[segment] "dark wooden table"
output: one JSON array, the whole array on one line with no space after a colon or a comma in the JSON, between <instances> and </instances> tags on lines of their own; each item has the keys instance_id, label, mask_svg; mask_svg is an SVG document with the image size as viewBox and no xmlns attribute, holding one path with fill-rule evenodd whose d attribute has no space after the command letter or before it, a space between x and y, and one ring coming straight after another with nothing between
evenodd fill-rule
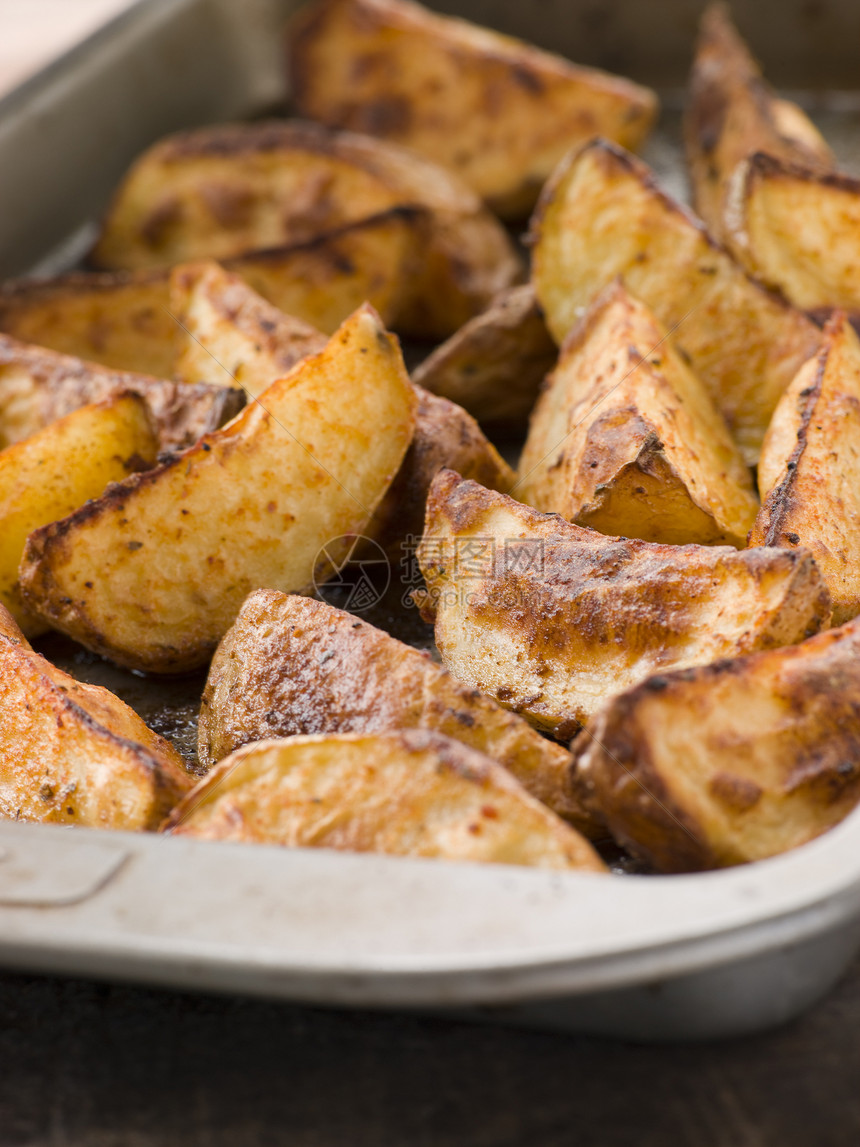
<instances>
[{"instance_id":1,"label":"dark wooden table","mask_svg":"<svg viewBox=\"0 0 860 1147\"><path fill-rule=\"evenodd\" d=\"M659 1047L386 1014L332 1012L250 1000L188 995L81 981L0 975L0 1144L56 1147L259 1147L286 1144L290 1147L605 1147L856 1147L860 1144L860 961L831 997L800 1020L769 1035L715 1044Z\"/></svg>"}]
</instances>

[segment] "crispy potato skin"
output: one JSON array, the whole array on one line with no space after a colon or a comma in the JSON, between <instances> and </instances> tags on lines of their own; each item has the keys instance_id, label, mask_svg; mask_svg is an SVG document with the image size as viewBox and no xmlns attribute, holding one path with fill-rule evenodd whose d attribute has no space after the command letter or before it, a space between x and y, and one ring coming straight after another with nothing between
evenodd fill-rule
<instances>
[{"instance_id":1,"label":"crispy potato skin","mask_svg":"<svg viewBox=\"0 0 860 1147\"><path fill-rule=\"evenodd\" d=\"M305 360L226 426L158 468L111 487L103 496L68 517L31 534L19 574L26 605L53 626L129 668L176 674L206 663L250 591L263 585L304 592L331 572L331 563L349 552L351 536L361 533L398 469L413 434L415 398L398 347L370 307L364 306L343 326L321 354Z\"/></svg>"},{"instance_id":2,"label":"crispy potato skin","mask_svg":"<svg viewBox=\"0 0 860 1147\"><path fill-rule=\"evenodd\" d=\"M736 169L727 193L726 226L731 249L738 261L765 283L781 291L793 305L813 313L842 307L856 316L860 307L860 180L847 175L813 169L757 152Z\"/></svg>"},{"instance_id":3,"label":"crispy potato skin","mask_svg":"<svg viewBox=\"0 0 860 1147\"><path fill-rule=\"evenodd\" d=\"M618 281L606 288L564 342L559 363L536 405L520 463L520 479L514 491L522 502L605 533L669 544L731 544L742 548L758 509L750 474L708 392L672 347L664 328Z\"/></svg>"},{"instance_id":4,"label":"crispy potato skin","mask_svg":"<svg viewBox=\"0 0 860 1147\"><path fill-rule=\"evenodd\" d=\"M485 312L471 320L439 347L412 372L413 381L430 391L459 404L484 426L521 431L536 400L542 381L557 360L558 350L547 328L530 283L500 293Z\"/></svg>"},{"instance_id":5,"label":"crispy potato skin","mask_svg":"<svg viewBox=\"0 0 860 1147\"><path fill-rule=\"evenodd\" d=\"M424 728L458 740L504 765L531 794L588 835L600 835L600 825L571 797L569 752L538 735L525 721L451 675L427 655L400 642L380 630L323 602L261 589L250 595L214 656L201 704L198 749L200 762L208 767L246 743L270 738L319 733L377 733L409 728Z\"/></svg>"},{"instance_id":6,"label":"crispy potato skin","mask_svg":"<svg viewBox=\"0 0 860 1147\"><path fill-rule=\"evenodd\" d=\"M636 150L656 119L657 99L653 92L627 80L576 65L511 38L460 20L443 17L403 0L319 0L303 9L292 23L288 39L288 61L295 103L300 113L318 121L395 141L454 171L503 217L522 219L532 207L542 184L569 146L601 134Z\"/></svg>"},{"instance_id":7,"label":"crispy potato skin","mask_svg":"<svg viewBox=\"0 0 860 1147\"><path fill-rule=\"evenodd\" d=\"M415 433L400 470L369 524L369 534L397 563L402 558L404 538L419 538L423 529L426 501L434 477L442 468L449 468L491 489L508 491L515 482L515 474L470 415L455 403L416 387L417 400Z\"/></svg>"},{"instance_id":8,"label":"crispy potato skin","mask_svg":"<svg viewBox=\"0 0 860 1147\"><path fill-rule=\"evenodd\" d=\"M828 146L811 121L796 104L779 99L763 78L761 71L733 24L727 6L713 3L703 15L690 81L684 127L687 160L691 179L694 209L705 222L712 235L723 242L731 242L725 226L726 199L731 178L737 166L757 151L819 170L832 168L835 162Z\"/></svg>"},{"instance_id":9,"label":"crispy potato skin","mask_svg":"<svg viewBox=\"0 0 860 1147\"><path fill-rule=\"evenodd\" d=\"M533 276L536 293L554 337L561 343L593 296L620 275L629 291L650 308L709 390L749 465L757 461L761 442L778 399L804 361L816 352L821 333L811 320L749 279L724 250L716 246L695 218L658 189L647 166L606 141L595 141L563 161L545 188L532 223L534 245Z\"/></svg>"},{"instance_id":10,"label":"crispy potato skin","mask_svg":"<svg viewBox=\"0 0 860 1147\"><path fill-rule=\"evenodd\" d=\"M121 371L131 371L167 378L173 373L175 359L182 346L182 331L170 307L169 269L139 272L76 273L45 280L21 280L0 286L0 329L27 343L37 344ZM421 249L416 236L422 227L420 210L397 208L305 242L224 260L224 268L237 274L271 304L329 334L367 300L378 311L386 325L403 329L399 315L412 307L415 251Z\"/></svg>"},{"instance_id":11,"label":"crispy potato skin","mask_svg":"<svg viewBox=\"0 0 860 1147\"><path fill-rule=\"evenodd\" d=\"M302 320L286 314L254 292L241 277L226 270L211 259L175 267L170 278L170 306L183 331L183 344L174 363L174 376L187 383L203 380L225 387L238 387L254 398L308 355L319 353L326 346L326 336Z\"/></svg>"},{"instance_id":12,"label":"crispy potato skin","mask_svg":"<svg viewBox=\"0 0 860 1147\"><path fill-rule=\"evenodd\" d=\"M667 669L705 663L717 658L792 643L818 631L830 621L829 593L807 550L753 549L738 552L727 547L667 546L603 535L578 527L553 514L544 515L445 470L435 479L428 501L424 541L417 554L428 590L423 613L436 624L436 642L446 666L454 674L561 739L569 739L607 697Z\"/></svg>"},{"instance_id":13,"label":"crispy potato skin","mask_svg":"<svg viewBox=\"0 0 860 1147\"><path fill-rule=\"evenodd\" d=\"M802 644L660 675L614 698L594 717L574 746L578 779L587 798L603 813L615 837L636 855L664 872L688 871L760 860L805 843L838 823L860 800L860 630L855 622L812 638Z\"/></svg>"},{"instance_id":14,"label":"crispy potato skin","mask_svg":"<svg viewBox=\"0 0 860 1147\"><path fill-rule=\"evenodd\" d=\"M181 757L170 744L152 732L130 708L104 688L79 683L32 650L16 628L10 614L0 604L0 818L137 831L155 829L196 780L185 769Z\"/></svg>"},{"instance_id":15,"label":"crispy potato skin","mask_svg":"<svg viewBox=\"0 0 860 1147\"><path fill-rule=\"evenodd\" d=\"M137 394L122 392L103 402L81 407L25 440L0 451L0 599L30 637L45 631L46 626L25 608L18 584L18 568L28 535L37 528L61 518L101 494L109 483L124 479L131 473L155 465L159 441L145 401Z\"/></svg>"},{"instance_id":16,"label":"crispy potato skin","mask_svg":"<svg viewBox=\"0 0 860 1147\"><path fill-rule=\"evenodd\" d=\"M805 546L812 553L831 591L834 625L840 625L860 613L860 343L845 315L837 312L824 331L824 341L817 357L805 365L780 401L764 444L758 473L766 499L750 535L750 544L788 547Z\"/></svg>"},{"instance_id":17,"label":"crispy potato skin","mask_svg":"<svg viewBox=\"0 0 860 1147\"><path fill-rule=\"evenodd\" d=\"M586 840L527 793L502 766L459 742L422 729L396 732L299 737L253 743L224 759L171 814L164 827L168 832L205 839L266 843L297 847L323 847L353 851L603 872L605 867Z\"/></svg>"},{"instance_id":18,"label":"crispy potato skin","mask_svg":"<svg viewBox=\"0 0 860 1147\"><path fill-rule=\"evenodd\" d=\"M398 208L419 208L409 217L420 258L413 259L414 294L404 305L402 320L413 334L444 338L485 307L495 294L522 278L522 267L507 233L468 187L448 172L395 145L349 133L334 133L317 124L275 120L249 124L225 125L181 133L156 144L134 164L118 191L91 259L96 268L137 270L203 258L224 259L251 254L258 250L311 241L337 228Z\"/></svg>"},{"instance_id":19,"label":"crispy potato skin","mask_svg":"<svg viewBox=\"0 0 860 1147\"><path fill-rule=\"evenodd\" d=\"M160 447L164 450L182 449L235 416L244 404L244 396L199 381L189 384L123 371L113 370L38 346L22 343L8 336L0 335L0 444L6 446L30 436L82 406L106 400L122 392L134 392L146 401L157 426Z\"/></svg>"}]
</instances>

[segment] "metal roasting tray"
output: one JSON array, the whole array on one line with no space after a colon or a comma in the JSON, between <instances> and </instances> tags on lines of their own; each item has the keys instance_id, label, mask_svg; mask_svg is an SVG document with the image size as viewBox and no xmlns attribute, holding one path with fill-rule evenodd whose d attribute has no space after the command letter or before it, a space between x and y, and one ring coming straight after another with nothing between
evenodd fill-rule
<instances>
[{"instance_id":1,"label":"metal roasting tray","mask_svg":"<svg viewBox=\"0 0 860 1147\"><path fill-rule=\"evenodd\" d=\"M647 1039L706 1038L759 1030L787 1020L821 997L841 975L860 946L860 809L827 835L788 854L742 868L685 876L602 876L229 844L0 822L0 964L17 969L100 976L205 990L229 990L337 1006L413 1008ZM0 276L72 267L92 237L95 220L129 161L157 136L184 126L254 115L284 104L280 28L299 0L142 0L0 102ZM673 194L684 194L677 112L700 6L685 0L646 4L638 0L547 0L539 6L506 0L468 0L447 8L582 60L618 70L661 88L668 109L645 155ZM802 93L847 168L856 170L860 149L855 49L860 33L860 8L851 0L768 0L736 14L775 83ZM112 687L185 752L191 754L202 676L164 683L121 672L60 638L50 638L39 647L79 677ZM390 629L416 643L428 640L415 618L389 615Z\"/></svg>"}]
</instances>

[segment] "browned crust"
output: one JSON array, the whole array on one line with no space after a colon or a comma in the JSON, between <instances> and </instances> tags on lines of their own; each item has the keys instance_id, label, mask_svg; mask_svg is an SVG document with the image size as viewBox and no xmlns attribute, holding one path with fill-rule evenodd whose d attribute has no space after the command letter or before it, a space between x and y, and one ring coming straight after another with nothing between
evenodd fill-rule
<instances>
[{"instance_id":1,"label":"browned crust","mask_svg":"<svg viewBox=\"0 0 860 1147\"><path fill-rule=\"evenodd\" d=\"M778 178L783 177L823 187L835 189L853 195L860 196L860 179L840 171L824 170L807 166L799 162L778 157L759 151L749 156L746 162L746 185L748 189L756 178Z\"/></svg>"}]
</instances>

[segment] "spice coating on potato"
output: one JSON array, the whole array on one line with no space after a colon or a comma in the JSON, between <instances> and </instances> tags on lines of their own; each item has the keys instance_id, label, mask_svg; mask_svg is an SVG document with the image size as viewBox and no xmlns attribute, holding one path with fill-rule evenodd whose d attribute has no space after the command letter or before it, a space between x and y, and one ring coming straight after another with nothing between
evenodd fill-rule
<instances>
[{"instance_id":1,"label":"spice coating on potato","mask_svg":"<svg viewBox=\"0 0 860 1147\"><path fill-rule=\"evenodd\" d=\"M840 822L860 798L860 627L853 622L795 646L660 675L613 699L593 717L575 747L578 777L589 800L605 816L616 840L662 872L688 871L760 860L805 843Z\"/></svg>"},{"instance_id":2,"label":"spice coating on potato","mask_svg":"<svg viewBox=\"0 0 860 1147\"><path fill-rule=\"evenodd\" d=\"M442 16L403 0L316 0L295 17L288 36L288 62L294 97L299 113L328 124L395 141L458 173L500 216L517 219L528 214L543 183L568 147L600 134L634 149L643 143L657 115L657 97L652 91L625 79L575 64L512 38L458 19Z\"/></svg>"},{"instance_id":3,"label":"spice coating on potato","mask_svg":"<svg viewBox=\"0 0 860 1147\"><path fill-rule=\"evenodd\" d=\"M572 796L569 783L570 756L567 750L541 737L525 721L451 675L427 656L352 615L325 603L261 589L248 598L213 659L201 705L198 749L200 762L208 767L246 743L267 738L317 733L373 733L408 728L425 728L456 739L499 762L534 796L591 836L600 830Z\"/></svg>"},{"instance_id":4,"label":"spice coating on potato","mask_svg":"<svg viewBox=\"0 0 860 1147\"><path fill-rule=\"evenodd\" d=\"M176 835L301 847L324 847L354 851L602 872L606 869L587 841L527 793L502 766L457 741L423 730L384 733L310 736L258 742L237 751L217 765L168 819L164 828Z\"/></svg>"},{"instance_id":5,"label":"spice coating on potato","mask_svg":"<svg viewBox=\"0 0 860 1147\"><path fill-rule=\"evenodd\" d=\"M707 391L672 346L665 331L650 312L617 282L601 293L565 341L556 370L549 379L533 413L529 433L520 461L520 479L510 493L542 512L552 512L601 532L669 544L729 544L742 547L759 507L748 471Z\"/></svg>"},{"instance_id":6,"label":"spice coating on potato","mask_svg":"<svg viewBox=\"0 0 860 1147\"><path fill-rule=\"evenodd\" d=\"M289 376L273 384L232 422L158 468L110 488L99 500L30 536L19 576L26 605L55 627L126 667L174 674L205 664L250 591L262 585L302 592L331 573L331 563L349 552L353 535L361 533L399 468L413 433L415 397L396 344L367 305L346 322L321 354L302 361Z\"/></svg>"},{"instance_id":7,"label":"spice coating on potato","mask_svg":"<svg viewBox=\"0 0 860 1147\"><path fill-rule=\"evenodd\" d=\"M436 477L428 503L425 536L417 555L427 584L426 617L435 620L436 643L450 672L560 738L569 739L607 697L666 669L704 663L722 657L796 642L826 626L830 617L829 594L809 551L758 548L739 552L727 547L670 546L605 536L534 510L445 471Z\"/></svg>"},{"instance_id":8,"label":"spice coating on potato","mask_svg":"<svg viewBox=\"0 0 860 1147\"><path fill-rule=\"evenodd\" d=\"M840 625L860 613L860 341L844 315L839 313L828 323L819 355L804 366L779 403L764 444L759 467L760 487L766 498L751 533L749 544L809 548L831 591L834 624Z\"/></svg>"},{"instance_id":9,"label":"spice coating on potato","mask_svg":"<svg viewBox=\"0 0 860 1147\"><path fill-rule=\"evenodd\" d=\"M726 252L714 244L697 220L657 188L650 170L633 156L604 141L596 141L564 160L545 188L532 225L534 242L533 277L536 293L554 337L561 343L596 293L620 275L629 291L651 309L711 394L748 464L756 463L763 437L778 399L800 367L817 349L821 331L807 318L748 278Z\"/></svg>"},{"instance_id":10,"label":"spice coating on potato","mask_svg":"<svg viewBox=\"0 0 860 1147\"><path fill-rule=\"evenodd\" d=\"M196 780L185 769L181 757L170 744L152 732L130 708L104 688L78 683L29 647L4 607L0 604L0 818L133 831L154 830Z\"/></svg>"}]
</instances>

